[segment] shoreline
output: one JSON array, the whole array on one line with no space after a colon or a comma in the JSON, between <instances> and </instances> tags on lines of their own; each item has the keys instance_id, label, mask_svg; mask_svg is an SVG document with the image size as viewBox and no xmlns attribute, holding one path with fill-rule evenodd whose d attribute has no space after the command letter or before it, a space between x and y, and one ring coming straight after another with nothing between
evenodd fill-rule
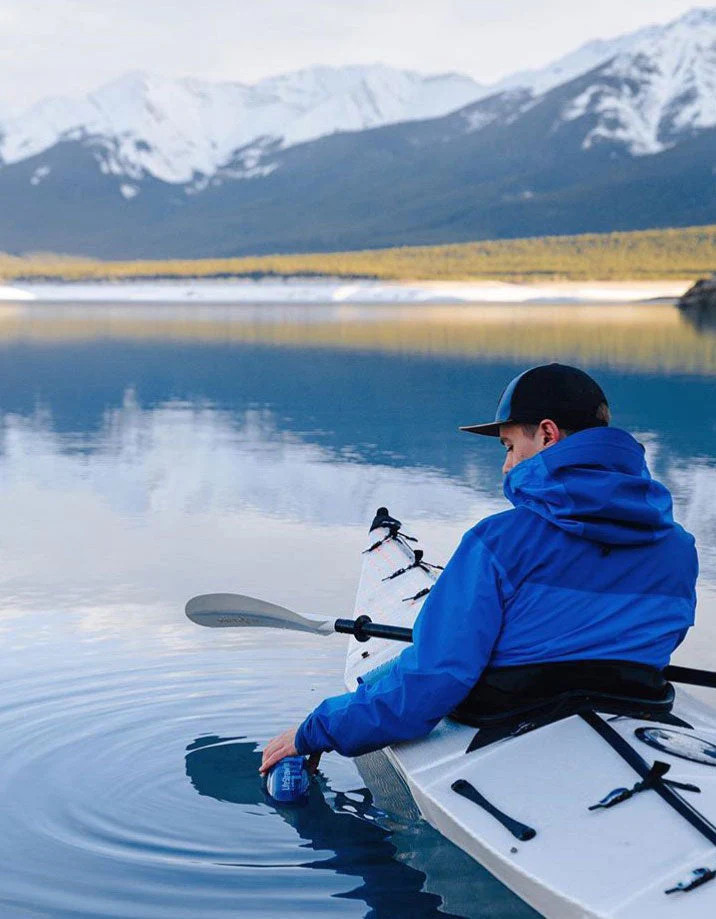
<instances>
[{"instance_id":1,"label":"shoreline","mask_svg":"<svg viewBox=\"0 0 716 919\"><path fill-rule=\"evenodd\" d=\"M513 282L490 280L458 281L348 281L329 277L252 280L241 279L216 281L199 278L179 281L133 281L0 283L0 303L30 305L73 303L152 303L253 304L262 303L316 305L359 304L518 303L630 303L677 299L692 285L693 279L672 280Z\"/></svg>"}]
</instances>

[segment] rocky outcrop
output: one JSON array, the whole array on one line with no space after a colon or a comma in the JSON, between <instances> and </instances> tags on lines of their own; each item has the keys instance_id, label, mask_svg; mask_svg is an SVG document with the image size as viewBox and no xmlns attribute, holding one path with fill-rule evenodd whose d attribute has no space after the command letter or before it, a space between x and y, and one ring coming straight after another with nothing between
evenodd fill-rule
<instances>
[{"instance_id":1,"label":"rocky outcrop","mask_svg":"<svg viewBox=\"0 0 716 919\"><path fill-rule=\"evenodd\" d=\"M687 320L700 330L716 330L716 273L709 279L702 279L698 281L682 295L677 304Z\"/></svg>"}]
</instances>

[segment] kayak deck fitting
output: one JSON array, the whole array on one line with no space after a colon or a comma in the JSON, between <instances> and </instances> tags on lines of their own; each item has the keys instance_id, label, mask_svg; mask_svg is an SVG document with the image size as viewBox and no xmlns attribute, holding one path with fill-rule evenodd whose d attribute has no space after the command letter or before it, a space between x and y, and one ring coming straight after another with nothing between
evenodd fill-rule
<instances>
[{"instance_id":1,"label":"kayak deck fitting","mask_svg":"<svg viewBox=\"0 0 716 919\"><path fill-rule=\"evenodd\" d=\"M712 919L716 914L716 749L716 712L678 687L670 717L615 715L587 706L563 710L554 717L514 720L507 731L474 727L446 718L425 738L388 747L384 753L408 787L423 817L543 915L557 919L592 917L615 919ZM387 514L377 518L365 553L355 609L355 618L368 617L392 627L410 628L439 572ZM376 677L404 647L390 638L350 638L344 679L349 690Z\"/></svg>"}]
</instances>

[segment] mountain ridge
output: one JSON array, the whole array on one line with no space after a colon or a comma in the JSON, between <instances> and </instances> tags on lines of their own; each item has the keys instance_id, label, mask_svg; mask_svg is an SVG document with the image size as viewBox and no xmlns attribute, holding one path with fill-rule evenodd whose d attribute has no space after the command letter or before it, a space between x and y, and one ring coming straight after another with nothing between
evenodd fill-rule
<instances>
[{"instance_id":1,"label":"mountain ridge","mask_svg":"<svg viewBox=\"0 0 716 919\"><path fill-rule=\"evenodd\" d=\"M0 125L0 161L8 166L41 152L64 140L94 140L99 168L135 180L147 175L178 184L192 181L197 174L213 175L237 150L266 137L284 147L307 141L341 130L359 130L382 124L441 115L478 97L483 89L462 74L428 75L377 65L338 68L316 67L267 78L252 86L240 83L211 83L191 77L173 80L136 70L106 84L81 99L49 98Z\"/></svg>"},{"instance_id":2,"label":"mountain ridge","mask_svg":"<svg viewBox=\"0 0 716 919\"><path fill-rule=\"evenodd\" d=\"M698 51L708 58L703 68L708 71L700 97L716 99L716 8L697 8L665 25L651 25L614 38L593 40L542 68L517 72L487 87L460 73L426 74L375 64L338 67L316 66L265 78L254 84L230 82L213 83L193 77L170 79L139 71L131 71L76 100L49 96L15 117L0 116L0 163L8 165L37 154L64 140L77 139L92 143L99 169L134 180L149 176L177 184L196 182L198 176L211 177L239 150L260 142L286 147L341 131L352 131L445 115L471 103L506 90L522 89L540 95L612 61L613 76L629 80L635 65L629 58L651 44L649 59L663 61L665 43L698 44L704 29L709 38ZM638 119L634 112L625 133L635 155L657 152L658 141L638 136ZM674 99L684 98L689 86L683 75L671 74ZM610 100L583 100L583 104L628 108L627 100L612 93ZM716 103L704 106L702 128L716 125ZM250 170L238 177L251 178L257 175ZM699 61L691 61L692 72Z\"/></svg>"},{"instance_id":3,"label":"mountain ridge","mask_svg":"<svg viewBox=\"0 0 716 919\"><path fill-rule=\"evenodd\" d=\"M154 83L143 73L133 73L106 87L92 111L109 112L117 124L131 125L140 116L177 154L158 169L162 148L129 128L112 137L89 129L68 128L63 102L49 107L58 141L50 134L40 143L3 135L0 151L14 151L0 163L0 195L6 206L0 217L0 247L15 252L43 249L115 257L222 255L361 248L493 238L714 223L716 216L713 164L716 160L716 8L694 10L665 26L649 27L581 51L581 63L609 56L580 74L537 93L533 86L488 89L450 74L429 76L383 67L313 68L261 81L260 117L247 128L223 123L227 106L255 101L256 87L228 83L198 104L206 85L189 77L177 91L176 81ZM184 106L181 125L163 123L163 105L176 104L175 90ZM542 87L577 64L557 62L533 84ZM456 88L463 94L479 93L478 98L443 113ZM127 103L127 86L142 90Z\"/></svg>"}]
</instances>

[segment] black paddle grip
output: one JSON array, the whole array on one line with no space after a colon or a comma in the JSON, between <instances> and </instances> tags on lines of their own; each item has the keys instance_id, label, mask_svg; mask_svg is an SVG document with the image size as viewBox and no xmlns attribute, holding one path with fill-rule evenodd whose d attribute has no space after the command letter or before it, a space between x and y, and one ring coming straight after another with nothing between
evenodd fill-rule
<instances>
[{"instance_id":1,"label":"black paddle grip","mask_svg":"<svg viewBox=\"0 0 716 919\"><path fill-rule=\"evenodd\" d=\"M412 629L377 623L373 623L368 615L363 615L354 620L348 619L335 619L334 630L339 633L351 634L359 641L363 642L372 637L396 640L406 642L413 642Z\"/></svg>"}]
</instances>

